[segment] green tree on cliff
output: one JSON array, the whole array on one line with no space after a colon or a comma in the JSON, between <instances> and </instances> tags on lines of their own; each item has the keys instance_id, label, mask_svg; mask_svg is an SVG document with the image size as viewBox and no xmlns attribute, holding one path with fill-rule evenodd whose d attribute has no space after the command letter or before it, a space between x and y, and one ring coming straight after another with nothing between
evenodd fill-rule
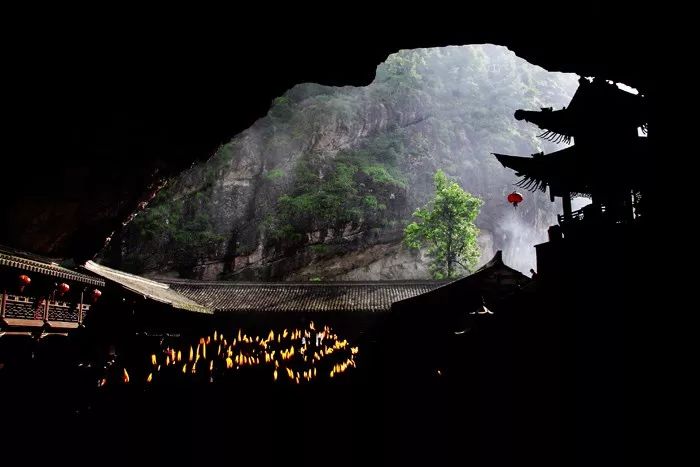
<instances>
[{"instance_id":1,"label":"green tree on cliff","mask_svg":"<svg viewBox=\"0 0 700 467\"><path fill-rule=\"evenodd\" d=\"M479 258L479 250L477 242L478 228L473 224L480 211L483 201L462 189L456 182L449 180L442 171L438 170L434 176L435 196L427 205L416 210L412 215L419 220L410 224L404 229L404 243L411 248L427 247L432 260L430 268L434 278L439 279L453 278L473 270Z\"/></svg>"}]
</instances>

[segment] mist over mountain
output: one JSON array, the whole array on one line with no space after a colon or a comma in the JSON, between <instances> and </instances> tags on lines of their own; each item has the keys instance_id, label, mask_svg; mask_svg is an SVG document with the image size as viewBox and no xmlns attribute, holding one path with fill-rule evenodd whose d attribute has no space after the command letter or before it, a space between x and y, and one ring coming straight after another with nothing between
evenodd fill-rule
<instances>
[{"instance_id":1,"label":"mist over mountain","mask_svg":"<svg viewBox=\"0 0 700 467\"><path fill-rule=\"evenodd\" d=\"M223 146L207 161L195 165L171 181L102 253L100 261L139 274L210 279L251 280L363 280L428 278L428 263L423 253L409 250L401 243L404 226L411 221L411 212L432 198L434 172L439 168L485 202L477 221L483 262L489 260L495 250L503 249L505 262L525 272L534 265L534 244L545 241L547 227L555 222L556 205L543 193L524 193L525 201L515 210L504 199L514 189L515 175L501 166L490 152L524 155L554 149L556 145L537 139L537 127L512 118L516 108L565 107L577 87L577 75L548 72L523 60L505 48L493 44L399 51L378 66L375 80L367 87L330 87L311 83L299 84L274 101L267 115Z\"/></svg>"}]
</instances>

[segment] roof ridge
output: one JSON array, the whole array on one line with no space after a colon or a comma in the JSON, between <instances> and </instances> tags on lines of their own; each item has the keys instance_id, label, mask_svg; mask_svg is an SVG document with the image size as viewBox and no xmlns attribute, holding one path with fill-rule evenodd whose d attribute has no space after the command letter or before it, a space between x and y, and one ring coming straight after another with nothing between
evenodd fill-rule
<instances>
[{"instance_id":1,"label":"roof ridge","mask_svg":"<svg viewBox=\"0 0 700 467\"><path fill-rule=\"evenodd\" d=\"M437 285L452 282L443 280L398 280L394 281L390 280L372 281L337 281L315 282L277 281L273 282L233 281L210 281L190 279L179 279L163 278L162 281L167 284L178 285L203 286L208 286L215 285L229 287L241 286L254 287L268 286L275 287L289 287L293 286L310 287L354 286L386 286L409 285Z\"/></svg>"},{"instance_id":2,"label":"roof ridge","mask_svg":"<svg viewBox=\"0 0 700 467\"><path fill-rule=\"evenodd\" d=\"M89 275L66 267L54 262L45 262L34 258L22 256L21 254L14 254L6 250L0 250L0 265L47 274L53 276L99 286L104 286L104 281L100 278Z\"/></svg>"},{"instance_id":3,"label":"roof ridge","mask_svg":"<svg viewBox=\"0 0 700 467\"><path fill-rule=\"evenodd\" d=\"M83 267L92 272L99 273L95 269L105 272L124 277L158 287L166 289L170 288L169 284L157 281L108 267L97 263L91 260L88 260Z\"/></svg>"}]
</instances>

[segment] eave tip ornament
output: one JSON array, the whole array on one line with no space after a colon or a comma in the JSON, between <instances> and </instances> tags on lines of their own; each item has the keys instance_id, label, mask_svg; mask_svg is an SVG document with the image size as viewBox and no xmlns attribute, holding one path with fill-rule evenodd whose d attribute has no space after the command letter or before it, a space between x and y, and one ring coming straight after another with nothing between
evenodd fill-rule
<instances>
[{"instance_id":1,"label":"eave tip ornament","mask_svg":"<svg viewBox=\"0 0 700 467\"><path fill-rule=\"evenodd\" d=\"M507 197L507 201L512 204L513 204L514 208L517 208L518 204L522 202L524 199L522 195L520 193L516 192L511 192Z\"/></svg>"}]
</instances>

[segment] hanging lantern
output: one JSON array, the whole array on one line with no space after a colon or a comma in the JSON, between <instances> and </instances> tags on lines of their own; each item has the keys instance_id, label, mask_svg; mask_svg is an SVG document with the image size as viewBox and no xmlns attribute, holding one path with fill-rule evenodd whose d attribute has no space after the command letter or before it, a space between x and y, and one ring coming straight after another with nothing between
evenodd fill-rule
<instances>
[{"instance_id":1,"label":"hanging lantern","mask_svg":"<svg viewBox=\"0 0 700 467\"><path fill-rule=\"evenodd\" d=\"M58 286L58 290L61 295L65 294L66 293L70 290L70 286L66 283L60 283Z\"/></svg>"},{"instance_id":2,"label":"hanging lantern","mask_svg":"<svg viewBox=\"0 0 700 467\"><path fill-rule=\"evenodd\" d=\"M92 298L93 302L95 302L99 299L102 294L102 292L98 289L94 289L92 292Z\"/></svg>"},{"instance_id":3,"label":"hanging lantern","mask_svg":"<svg viewBox=\"0 0 700 467\"><path fill-rule=\"evenodd\" d=\"M520 193L516 192L511 192L507 197L507 201L512 204L513 204L514 208L517 208L517 205L522 202L524 198L523 197Z\"/></svg>"},{"instance_id":4,"label":"hanging lantern","mask_svg":"<svg viewBox=\"0 0 700 467\"><path fill-rule=\"evenodd\" d=\"M20 293L22 293L25 287L31 284L31 278L27 275L23 274L18 277L19 281L19 287Z\"/></svg>"}]
</instances>

